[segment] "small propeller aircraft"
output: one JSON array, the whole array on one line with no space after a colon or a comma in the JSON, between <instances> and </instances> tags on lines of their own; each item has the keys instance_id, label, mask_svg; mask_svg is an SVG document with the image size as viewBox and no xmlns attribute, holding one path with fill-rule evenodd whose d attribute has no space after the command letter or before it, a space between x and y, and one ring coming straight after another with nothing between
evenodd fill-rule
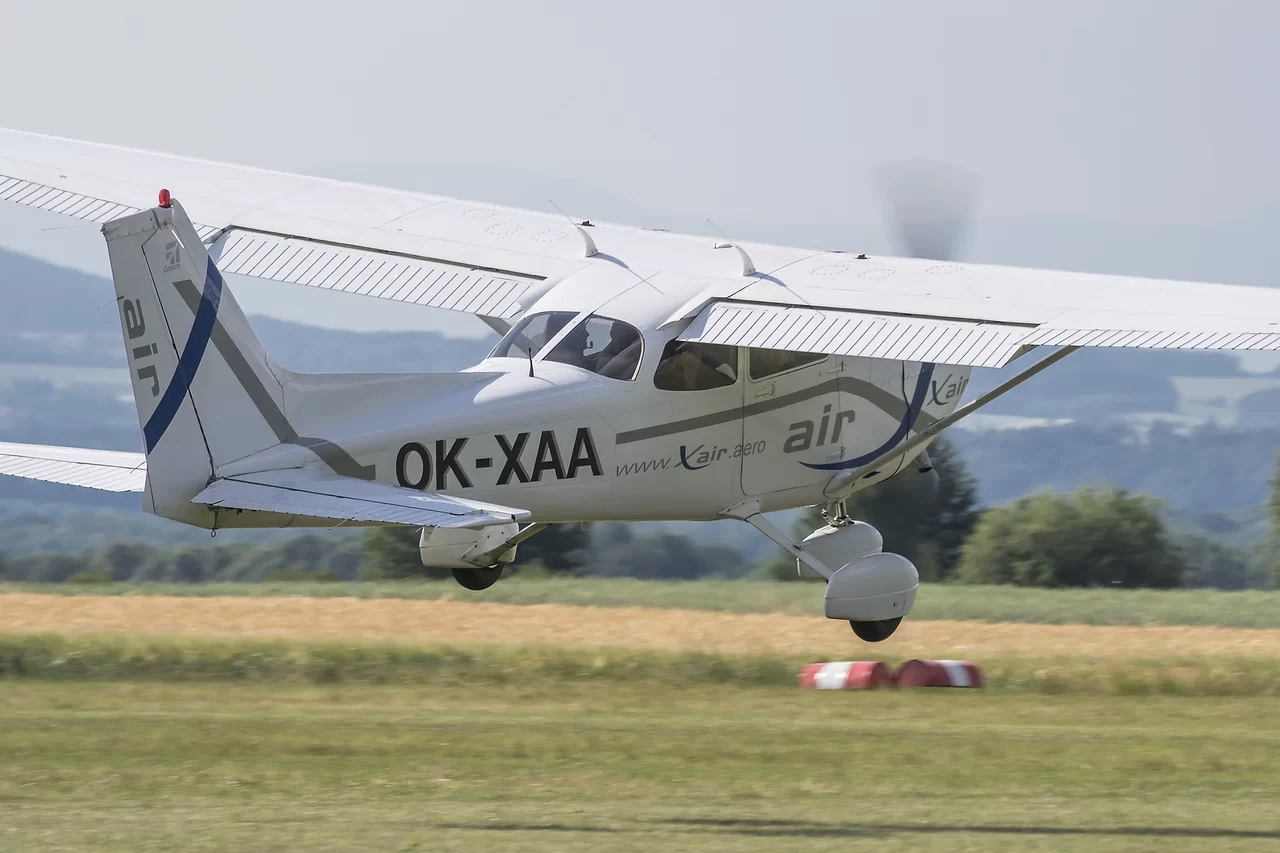
<instances>
[{"instance_id":1,"label":"small propeller aircraft","mask_svg":"<svg viewBox=\"0 0 1280 853\"><path fill-rule=\"evenodd\" d=\"M105 237L142 436L142 453L0 444L0 473L114 491L142 491L147 512L204 528L375 525L419 526L424 564L449 568L469 590L495 583L520 543L553 522L741 519L795 555L800 573L826 579L825 612L870 642L888 638L914 604L919 576L907 558L883 552L881 535L843 510L848 495L903 473L929 470L927 445L942 431L1080 347L1280 350L1280 290L978 265L948 261L947 203L904 212L915 257L889 258L689 236L0 129L0 199L98 223ZM285 369L266 354L225 282L230 273L473 314L502 336L486 359L460 373L306 375ZM960 406L972 367L998 368L1047 348L1048 354L990 391ZM767 519L767 511L822 505L828 524L798 542Z\"/></svg>"}]
</instances>

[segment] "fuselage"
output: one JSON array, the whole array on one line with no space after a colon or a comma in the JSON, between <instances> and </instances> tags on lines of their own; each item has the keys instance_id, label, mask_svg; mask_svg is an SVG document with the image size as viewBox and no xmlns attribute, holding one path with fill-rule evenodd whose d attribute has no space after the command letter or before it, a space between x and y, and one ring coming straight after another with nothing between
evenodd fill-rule
<instances>
[{"instance_id":1,"label":"fuselage","mask_svg":"<svg viewBox=\"0 0 1280 853\"><path fill-rule=\"evenodd\" d=\"M729 507L755 499L765 511L818 504L833 476L866 463L955 407L969 378L967 368L816 354L805 359L779 360L777 352L734 348L714 387L668 391L657 378L664 353L685 325L677 315L705 286L704 282L659 274L642 277L622 267L603 272L595 266L558 283L525 310L524 318L550 314L573 317L533 352L511 347L459 374L405 376L396 394L384 383L364 397L356 376L345 408L312 422L310 430L339 445L377 480L409 488L453 494L530 510L533 521L713 519ZM549 357L590 316L634 327L641 339L636 367L626 377L609 376ZM281 446L223 468L223 475L320 461L299 447ZM907 459L859 482L862 488L894 475L911 460ZM602 340L586 342L588 358L609 344Z\"/></svg>"}]
</instances>

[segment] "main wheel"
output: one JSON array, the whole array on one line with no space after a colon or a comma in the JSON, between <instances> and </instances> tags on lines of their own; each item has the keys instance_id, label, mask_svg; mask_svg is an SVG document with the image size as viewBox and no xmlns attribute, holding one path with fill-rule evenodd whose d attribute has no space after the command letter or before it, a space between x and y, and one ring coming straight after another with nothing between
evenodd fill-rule
<instances>
[{"instance_id":1,"label":"main wheel","mask_svg":"<svg viewBox=\"0 0 1280 853\"><path fill-rule=\"evenodd\" d=\"M892 619L869 621L850 621L851 628L857 637L866 642L880 642L887 639L894 633L901 622L903 617L890 618Z\"/></svg>"},{"instance_id":2,"label":"main wheel","mask_svg":"<svg viewBox=\"0 0 1280 853\"><path fill-rule=\"evenodd\" d=\"M454 568L452 572L455 579L460 585L469 590L477 591L487 589L499 580L503 572L503 566L499 565L488 568Z\"/></svg>"}]
</instances>

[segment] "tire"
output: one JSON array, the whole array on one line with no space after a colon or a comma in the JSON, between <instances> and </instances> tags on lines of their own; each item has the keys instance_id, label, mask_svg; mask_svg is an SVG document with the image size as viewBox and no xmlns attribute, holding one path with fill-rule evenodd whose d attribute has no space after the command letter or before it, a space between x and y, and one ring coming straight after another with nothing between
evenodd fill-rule
<instances>
[{"instance_id":1,"label":"tire","mask_svg":"<svg viewBox=\"0 0 1280 853\"><path fill-rule=\"evenodd\" d=\"M503 565L487 568L455 568L451 571L456 582L468 590L479 591L489 588L499 580L503 572Z\"/></svg>"},{"instance_id":2,"label":"tire","mask_svg":"<svg viewBox=\"0 0 1280 853\"><path fill-rule=\"evenodd\" d=\"M903 617L897 617L893 619L869 621L850 621L851 628L857 637L862 640L871 643L881 642L892 636L901 622Z\"/></svg>"}]
</instances>

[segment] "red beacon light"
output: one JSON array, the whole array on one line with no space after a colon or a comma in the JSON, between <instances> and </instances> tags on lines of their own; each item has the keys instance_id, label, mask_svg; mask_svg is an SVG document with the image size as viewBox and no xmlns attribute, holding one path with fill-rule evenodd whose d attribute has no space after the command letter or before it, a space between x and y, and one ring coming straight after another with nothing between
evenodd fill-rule
<instances>
[{"instance_id":1,"label":"red beacon light","mask_svg":"<svg viewBox=\"0 0 1280 853\"><path fill-rule=\"evenodd\" d=\"M172 200L170 191L163 188L159 190L158 196L159 206L166 209L171 207Z\"/></svg>"}]
</instances>

